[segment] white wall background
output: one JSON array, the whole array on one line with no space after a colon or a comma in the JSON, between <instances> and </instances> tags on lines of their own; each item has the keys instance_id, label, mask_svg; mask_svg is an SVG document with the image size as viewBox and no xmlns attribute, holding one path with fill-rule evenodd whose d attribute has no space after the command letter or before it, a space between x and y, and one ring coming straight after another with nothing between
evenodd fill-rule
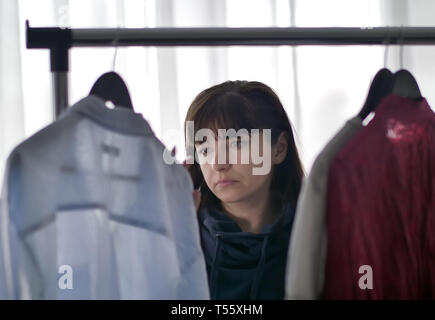
<instances>
[{"instance_id":1,"label":"white wall background","mask_svg":"<svg viewBox=\"0 0 435 320\"><path fill-rule=\"evenodd\" d=\"M27 18L33 26L66 26L74 28L95 27L185 27L208 26L251 27L282 26L319 27L434 26L435 1L425 0L307 0L301 1L275 0L68 0L0 0L0 178L8 154L15 145L53 121L51 77L49 70L49 52L45 50L29 50L25 48L24 25ZM184 158L183 123L186 112L193 98L203 89L226 80L255 80L263 82L274 88L282 100L295 129L298 145L305 168L308 172L315 156L348 118L358 113L365 99L370 82L376 71L384 66L384 46L331 46L289 47L268 47L118 48L115 70L121 74L129 87L135 109L148 120L157 136L170 148L177 144L179 161ZM99 75L112 69L115 48L73 48L70 53L70 104L86 96ZM404 46L404 67L412 71L429 103L435 105L435 65L432 58L435 53L435 46ZM389 46L387 67L395 71L399 68L399 47Z\"/></svg>"}]
</instances>

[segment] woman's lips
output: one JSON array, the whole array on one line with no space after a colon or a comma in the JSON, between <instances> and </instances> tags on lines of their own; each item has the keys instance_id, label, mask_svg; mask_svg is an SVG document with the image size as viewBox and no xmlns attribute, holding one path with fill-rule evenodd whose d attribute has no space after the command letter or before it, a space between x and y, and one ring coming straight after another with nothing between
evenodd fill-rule
<instances>
[{"instance_id":1,"label":"woman's lips","mask_svg":"<svg viewBox=\"0 0 435 320\"><path fill-rule=\"evenodd\" d=\"M218 182L217 185L218 186L223 187L231 185L236 183L237 182L239 181L231 180L222 180Z\"/></svg>"}]
</instances>

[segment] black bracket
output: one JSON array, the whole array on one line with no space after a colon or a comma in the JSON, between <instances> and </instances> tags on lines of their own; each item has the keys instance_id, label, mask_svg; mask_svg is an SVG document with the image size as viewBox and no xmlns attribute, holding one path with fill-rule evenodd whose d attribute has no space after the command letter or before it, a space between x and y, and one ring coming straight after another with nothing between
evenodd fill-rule
<instances>
[{"instance_id":1,"label":"black bracket","mask_svg":"<svg viewBox=\"0 0 435 320\"><path fill-rule=\"evenodd\" d=\"M72 44L72 30L68 28L48 27L50 28L33 28L29 26L29 21L26 19L26 47L30 49L50 49L50 54L51 72L67 72L69 69L69 50Z\"/></svg>"}]
</instances>

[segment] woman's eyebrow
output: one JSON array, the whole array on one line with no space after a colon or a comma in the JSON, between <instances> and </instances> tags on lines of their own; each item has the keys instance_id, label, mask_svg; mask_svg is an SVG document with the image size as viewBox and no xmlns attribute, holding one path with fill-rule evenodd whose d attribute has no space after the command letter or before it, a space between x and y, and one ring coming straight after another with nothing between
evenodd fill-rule
<instances>
[{"instance_id":1,"label":"woman's eyebrow","mask_svg":"<svg viewBox=\"0 0 435 320\"><path fill-rule=\"evenodd\" d=\"M244 135L242 136L236 136L232 137L226 136L226 139L224 140L229 141L231 139L237 138L238 140L245 139L247 138L245 137L250 137L250 135ZM199 146L207 142L207 140L203 140L205 141L197 141L195 142L195 146Z\"/></svg>"}]
</instances>

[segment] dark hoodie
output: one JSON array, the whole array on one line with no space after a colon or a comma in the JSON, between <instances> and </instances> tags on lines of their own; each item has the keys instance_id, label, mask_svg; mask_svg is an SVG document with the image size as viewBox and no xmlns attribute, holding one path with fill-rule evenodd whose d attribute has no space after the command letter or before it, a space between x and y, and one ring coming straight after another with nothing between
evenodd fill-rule
<instances>
[{"instance_id":1,"label":"dark hoodie","mask_svg":"<svg viewBox=\"0 0 435 320\"><path fill-rule=\"evenodd\" d=\"M290 234L295 211L293 206L288 204L283 207L280 217L271 225L264 225L260 233L243 232L236 222L216 208L203 208L199 213L199 222L202 247L206 262L211 299L245 300L258 299L284 299L285 271Z\"/></svg>"}]
</instances>

